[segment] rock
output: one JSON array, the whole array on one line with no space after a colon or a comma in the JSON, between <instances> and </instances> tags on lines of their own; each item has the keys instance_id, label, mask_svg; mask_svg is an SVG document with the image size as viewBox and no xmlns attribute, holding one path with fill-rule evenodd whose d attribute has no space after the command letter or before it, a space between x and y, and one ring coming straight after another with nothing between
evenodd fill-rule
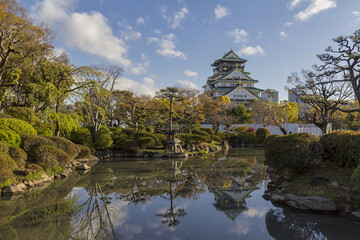
<instances>
[{"instance_id":1,"label":"rock","mask_svg":"<svg viewBox=\"0 0 360 240\"><path fill-rule=\"evenodd\" d=\"M34 187L35 185L31 180L25 179L24 178L23 183L30 188Z\"/></svg>"},{"instance_id":2,"label":"rock","mask_svg":"<svg viewBox=\"0 0 360 240\"><path fill-rule=\"evenodd\" d=\"M33 183L35 186L39 186L43 185L43 180L41 179L35 179L37 180L33 180Z\"/></svg>"},{"instance_id":3,"label":"rock","mask_svg":"<svg viewBox=\"0 0 360 240\"><path fill-rule=\"evenodd\" d=\"M222 143L222 150L229 150L229 145L227 141L225 139Z\"/></svg>"},{"instance_id":4,"label":"rock","mask_svg":"<svg viewBox=\"0 0 360 240\"><path fill-rule=\"evenodd\" d=\"M23 191L27 189L26 185L24 183L20 183L15 186L19 187L22 191L23 189Z\"/></svg>"},{"instance_id":5,"label":"rock","mask_svg":"<svg viewBox=\"0 0 360 240\"><path fill-rule=\"evenodd\" d=\"M154 158L161 158L162 156L160 152L154 152L153 155Z\"/></svg>"},{"instance_id":6,"label":"rock","mask_svg":"<svg viewBox=\"0 0 360 240\"><path fill-rule=\"evenodd\" d=\"M90 170L91 168L91 167L85 164L82 164L78 166L77 165L76 170Z\"/></svg>"},{"instance_id":7,"label":"rock","mask_svg":"<svg viewBox=\"0 0 360 240\"><path fill-rule=\"evenodd\" d=\"M266 200L267 200L267 201L271 199L271 194L267 192L266 191L262 197Z\"/></svg>"},{"instance_id":8,"label":"rock","mask_svg":"<svg viewBox=\"0 0 360 240\"><path fill-rule=\"evenodd\" d=\"M63 178L65 178L69 176L70 174L71 176L72 170L71 168L65 168L63 172L61 174L60 172L60 177Z\"/></svg>"},{"instance_id":9,"label":"rock","mask_svg":"<svg viewBox=\"0 0 360 240\"><path fill-rule=\"evenodd\" d=\"M281 195L276 194L272 194L270 198L271 202L276 203L283 203L285 201L285 197Z\"/></svg>"},{"instance_id":10,"label":"rock","mask_svg":"<svg viewBox=\"0 0 360 240\"><path fill-rule=\"evenodd\" d=\"M187 158L188 155L185 153L172 153L171 156L171 158Z\"/></svg>"},{"instance_id":11,"label":"rock","mask_svg":"<svg viewBox=\"0 0 360 240\"><path fill-rule=\"evenodd\" d=\"M24 191L21 189L15 184L12 184L8 185L5 189L3 193L5 195L18 195L23 193Z\"/></svg>"},{"instance_id":12,"label":"rock","mask_svg":"<svg viewBox=\"0 0 360 240\"><path fill-rule=\"evenodd\" d=\"M43 181L43 183L47 183L52 182L53 179L50 177L46 177L42 179Z\"/></svg>"},{"instance_id":13,"label":"rock","mask_svg":"<svg viewBox=\"0 0 360 240\"><path fill-rule=\"evenodd\" d=\"M335 187L339 187L339 184L335 181L331 183L331 186Z\"/></svg>"},{"instance_id":14,"label":"rock","mask_svg":"<svg viewBox=\"0 0 360 240\"><path fill-rule=\"evenodd\" d=\"M360 211L353 211L352 213L351 211L350 217L355 220L360 221Z\"/></svg>"},{"instance_id":15,"label":"rock","mask_svg":"<svg viewBox=\"0 0 360 240\"><path fill-rule=\"evenodd\" d=\"M320 177L313 177L307 182L312 186L317 186L321 183L319 182L326 182L330 180L328 178Z\"/></svg>"},{"instance_id":16,"label":"rock","mask_svg":"<svg viewBox=\"0 0 360 240\"><path fill-rule=\"evenodd\" d=\"M303 210L307 210L323 212L334 212L338 210L338 208L335 202L329 199L315 196L308 197L296 196L292 194L288 194L285 201L287 205L296 209Z\"/></svg>"}]
</instances>

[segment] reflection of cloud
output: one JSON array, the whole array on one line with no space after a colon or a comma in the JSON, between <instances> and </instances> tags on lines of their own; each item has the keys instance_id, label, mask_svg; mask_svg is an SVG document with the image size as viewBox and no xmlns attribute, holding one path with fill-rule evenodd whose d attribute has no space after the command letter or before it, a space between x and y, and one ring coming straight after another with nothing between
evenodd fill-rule
<instances>
[{"instance_id":1,"label":"reflection of cloud","mask_svg":"<svg viewBox=\"0 0 360 240\"><path fill-rule=\"evenodd\" d=\"M124 226L124 230L125 230L127 234L133 235L141 233L142 230L141 226L137 225L131 225L127 224Z\"/></svg>"},{"instance_id":2,"label":"reflection of cloud","mask_svg":"<svg viewBox=\"0 0 360 240\"><path fill-rule=\"evenodd\" d=\"M264 209L250 208L246 210L243 214L247 217L253 218L254 217L263 218L267 211L268 210Z\"/></svg>"},{"instance_id":3,"label":"reflection of cloud","mask_svg":"<svg viewBox=\"0 0 360 240\"><path fill-rule=\"evenodd\" d=\"M247 234L250 230L249 224L248 222L240 221L236 221L234 227L230 229L230 232L236 234L238 236L242 236Z\"/></svg>"}]
</instances>

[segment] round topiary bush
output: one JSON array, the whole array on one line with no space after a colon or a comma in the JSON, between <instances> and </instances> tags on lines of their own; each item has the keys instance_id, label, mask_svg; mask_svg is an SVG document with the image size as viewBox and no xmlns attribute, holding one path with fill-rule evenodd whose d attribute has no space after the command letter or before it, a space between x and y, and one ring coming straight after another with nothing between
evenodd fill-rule
<instances>
[{"instance_id":1,"label":"round topiary bush","mask_svg":"<svg viewBox=\"0 0 360 240\"><path fill-rule=\"evenodd\" d=\"M231 135L229 138L229 143L234 144L238 144L239 142L239 140L237 136L235 135Z\"/></svg>"},{"instance_id":2,"label":"round topiary bush","mask_svg":"<svg viewBox=\"0 0 360 240\"><path fill-rule=\"evenodd\" d=\"M20 135L10 130L4 130L0 129L0 141L4 143L8 146L19 146L21 141Z\"/></svg>"},{"instance_id":3,"label":"round topiary bush","mask_svg":"<svg viewBox=\"0 0 360 240\"><path fill-rule=\"evenodd\" d=\"M39 145L46 145L53 146L55 145L53 141L49 139L44 136L38 135L22 135L21 138L21 143L20 145L23 150L27 153L29 154L33 147Z\"/></svg>"},{"instance_id":4,"label":"round topiary bush","mask_svg":"<svg viewBox=\"0 0 360 240\"><path fill-rule=\"evenodd\" d=\"M122 149L122 146L124 142L128 139L128 137L125 133L124 134L120 128L111 128L111 135L113 142L113 148L116 149Z\"/></svg>"},{"instance_id":5,"label":"round topiary bush","mask_svg":"<svg viewBox=\"0 0 360 240\"><path fill-rule=\"evenodd\" d=\"M113 143L113 141L110 133L105 133L99 132L94 136L93 143L96 150L100 150L101 151L110 148Z\"/></svg>"},{"instance_id":6,"label":"round topiary bush","mask_svg":"<svg viewBox=\"0 0 360 240\"><path fill-rule=\"evenodd\" d=\"M321 145L318 137L311 135L307 133L295 133L293 134L277 137L267 144L265 148L265 164L276 169L280 171L286 169L296 174L305 172L312 162L320 158L322 150Z\"/></svg>"},{"instance_id":7,"label":"round topiary bush","mask_svg":"<svg viewBox=\"0 0 360 240\"><path fill-rule=\"evenodd\" d=\"M132 153L138 151L139 147L138 143L136 142L138 141L132 140L128 140L124 142L122 147L124 151Z\"/></svg>"},{"instance_id":8,"label":"round topiary bush","mask_svg":"<svg viewBox=\"0 0 360 240\"><path fill-rule=\"evenodd\" d=\"M282 136L278 134L274 134L269 136L265 139L265 144L268 144L269 142L277 137Z\"/></svg>"},{"instance_id":9,"label":"round topiary bush","mask_svg":"<svg viewBox=\"0 0 360 240\"><path fill-rule=\"evenodd\" d=\"M0 152L2 152L7 153L9 149L7 145L5 143L1 142L0 143Z\"/></svg>"},{"instance_id":10,"label":"round topiary bush","mask_svg":"<svg viewBox=\"0 0 360 240\"><path fill-rule=\"evenodd\" d=\"M0 129L5 130L10 130L20 135L27 134L36 135L37 133L35 129L28 123L19 119L4 118L0 119Z\"/></svg>"},{"instance_id":11,"label":"round topiary bush","mask_svg":"<svg viewBox=\"0 0 360 240\"><path fill-rule=\"evenodd\" d=\"M78 159L87 157L91 155L91 149L88 147L84 145L76 145L79 147L80 151L76 158Z\"/></svg>"},{"instance_id":12,"label":"round topiary bush","mask_svg":"<svg viewBox=\"0 0 360 240\"><path fill-rule=\"evenodd\" d=\"M39 165L45 169L51 169L55 168L59 166L64 166L69 162L70 162L71 158L67 153L60 149L53 146L45 145L39 145L35 147L34 147L29 155L30 158L31 156L31 161Z\"/></svg>"},{"instance_id":13,"label":"round topiary bush","mask_svg":"<svg viewBox=\"0 0 360 240\"><path fill-rule=\"evenodd\" d=\"M124 133L129 137L134 137L137 131L135 129L131 128L123 128L122 131Z\"/></svg>"},{"instance_id":14,"label":"round topiary bush","mask_svg":"<svg viewBox=\"0 0 360 240\"><path fill-rule=\"evenodd\" d=\"M165 148L165 146L167 142L167 137L166 135L161 133L158 133L154 135L158 138L156 139L158 139L157 144L162 144Z\"/></svg>"},{"instance_id":15,"label":"round topiary bush","mask_svg":"<svg viewBox=\"0 0 360 240\"><path fill-rule=\"evenodd\" d=\"M80 150L77 145L73 143L73 142L67 139L66 138L53 136L54 137L45 136L45 137L53 142L55 147L60 149L67 153L69 156L73 158L76 157Z\"/></svg>"},{"instance_id":16,"label":"round topiary bush","mask_svg":"<svg viewBox=\"0 0 360 240\"><path fill-rule=\"evenodd\" d=\"M260 143L265 143L265 139L269 136L271 135L271 133L269 129L265 128L259 128L257 129L255 134L257 138Z\"/></svg>"},{"instance_id":17,"label":"round topiary bush","mask_svg":"<svg viewBox=\"0 0 360 240\"><path fill-rule=\"evenodd\" d=\"M17 165L17 169L19 169L23 170L25 166L27 158L27 155L25 151L19 147L15 146L9 148L9 154L14 161L15 161Z\"/></svg>"},{"instance_id":18,"label":"round topiary bush","mask_svg":"<svg viewBox=\"0 0 360 240\"><path fill-rule=\"evenodd\" d=\"M323 160L332 162L335 166L342 167L356 168L360 163L360 154L359 150L360 142L360 132L346 131L339 131L323 135L320 139L323 148Z\"/></svg>"},{"instance_id":19,"label":"round topiary bush","mask_svg":"<svg viewBox=\"0 0 360 240\"><path fill-rule=\"evenodd\" d=\"M70 137L71 141L77 144L85 145L88 146L92 146L92 138L91 131L87 128L77 128L76 130L72 131Z\"/></svg>"},{"instance_id":20,"label":"round topiary bush","mask_svg":"<svg viewBox=\"0 0 360 240\"><path fill-rule=\"evenodd\" d=\"M16 167L16 163L7 153L1 152L0 153L0 184L1 184L8 178L12 176L13 172L13 171Z\"/></svg>"},{"instance_id":21,"label":"round topiary bush","mask_svg":"<svg viewBox=\"0 0 360 240\"><path fill-rule=\"evenodd\" d=\"M351 175L351 180L357 184L360 189L360 165L358 165L354 170L352 176Z\"/></svg>"},{"instance_id":22,"label":"round topiary bush","mask_svg":"<svg viewBox=\"0 0 360 240\"><path fill-rule=\"evenodd\" d=\"M155 143L155 140L153 138L149 137L141 137L137 139L138 143L141 148L146 148L151 146L151 145Z\"/></svg>"},{"instance_id":23,"label":"round topiary bush","mask_svg":"<svg viewBox=\"0 0 360 240\"><path fill-rule=\"evenodd\" d=\"M194 129L193 131L192 129L192 134L199 135L203 136L204 137L204 141L202 142L206 142L210 143L211 142L211 138L209 134L205 131L203 131L199 129Z\"/></svg>"},{"instance_id":24,"label":"round topiary bush","mask_svg":"<svg viewBox=\"0 0 360 240\"><path fill-rule=\"evenodd\" d=\"M259 142L257 137L251 132L245 132L247 133L242 133L237 135L238 143L243 144L258 144Z\"/></svg>"},{"instance_id":25,"label":"round topiary bush","mask_svg":"<svg viewBox=\"0 0 360 240\"><path fill-rule=\"evenodd\" d=\"M41 122L38 122L34 125L33 126L37 132L38 135L51 136L53 136L53 131L51 130L51 126L49 124Z\"/></svg>"},{"instance_id":26,"label":"round topiary bush","mask_svg":"<svg viewBox=\"0 0 360 240\"><path fill-rule=\"evenodd\" d=\"M0 118L14 118L14 117L8 114L4 113L0 113Z\"/></svg>"},{"instance_id":27,"label":"round topiary bush","mask_svg":"<svg viewBox=\"0 0 360 240\"><path fill-rule=\"evenodd\" d=\"M40 120L32 109L24 107L10 107L6 109L5 113L6 113L14 117L15 118L25 121L32 125L40 121Z\"/></svg>"}]
</instances>

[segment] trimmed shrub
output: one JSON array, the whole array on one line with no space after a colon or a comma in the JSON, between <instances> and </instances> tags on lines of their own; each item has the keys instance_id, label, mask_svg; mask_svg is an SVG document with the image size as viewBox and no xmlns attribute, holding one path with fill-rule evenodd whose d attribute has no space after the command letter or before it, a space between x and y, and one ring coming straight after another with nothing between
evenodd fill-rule
<instances>
[{"instance_id":1,"label":"trimmed shrub","mask_svg":"<svg viewBox=\"0 0 360 240\"><path fill-rule=\"evenodd\" d=\"M36 164L32 163L28 163L27 162L26 167L27 172L34 173L40 172L44 172L44 169L40 166Z\"/></svg>"},{"instance_id":2,"label":"trimmed shrub","mask_svg":"<svg viewBox=\"0 0 360 240\"><path fill-rule=\"evenodd\" d=\"M282 136L278 134L274 134L269 136L265 139L265 144L268 144L269 142L277 137Z\"/></svg>"},{"instance_id":3,"label":"trimmed shrub","mask_svg":"<svg viewBox=\"0 0 360 240\"><path fill-rule=\"evenodd\" d=\"M360 163L360 154L359 150L360 142L360 133L351 131L339 131L323 135L320 140L323 147L323 160L332 162L335 166L342 167L356 168Z\"/></svg>"},{"instance_id":4,"label":"trimmed shrub","mask_svg":"<svg viewBox=\"0 0 360 240\"><path fill-rule=\"evenodd\" d=\"M5 143L1 142L0 143L0 152L2 152L7 153L9 149L7 145Z\"/></svg>"},{"instance_id":5,"label":"trimmed shrub","mask_svg":"<svg viewBox=\"0 0 360 240\"><path fill-rule=\"evenodd\" d=\"M28 123L24 121L19 119L3 118L1 119L0 120L0 129L5 130L10 130L20 135L26 134L30 134L35 135L37 134L36 130Z\"/></svg>"},{"instance_id":6,"label":"trimmed shrub","mask_svg":"<svg viewBox=\"0 0 360 240\"><path fill-rule=\"evenodd\" d=\"M9 154L11 158L13 158L17 165L17 169L24 169L26 163L27 157L27 155L25 151L19 147L15 146L9 148Z\"/></svg>"},{"instance_id":7,"label":"trimmed shrub","mask_svg":"<svg viewBox=\"0 0 360 240\"><path fill-rule=\"evenodd\" d=\"M36 135L22 135L21 138L21 147L25 152L29 154L33 147L39 145L45 145L54 146L54 142L44 136Z\"/></svg>"},{"instance_id":8,"label":"trimmed shrub","mask_svg":"<svg viewBox=\"0 0 360 240\"><path fill-rule=\"evenodd\" d=\"M61 163L57 160L60 160L57 155L62 156L66 158L66 154L69 159L69 156L63 151L55 147L46 145L38 145L29 153L29 157L30 156L32 161L45 169L50 169L55 168ZM66 159L61 159L63 160L66 161Z\"/></svg>"},{"instance_id":9,"label":"trimmed shrub","mask_svg":"<svg viewBox=\"0 0 360 240\"><path fill-rule=\"evenodd\" d=\"M0 129L0 141L4 143L8 146L19 146L21 141L20 135L10 130L4 130Z\"/></svg>"},{"instance_id":10,"label":"trimmed shrub","mask_svg":"<svg viewBox=\"0 0 360 240\"><path fill-rule=\"evenodd\" d=\"M125 133L124 134L120 128L111 128L111 135L113 142L113 148L116 149L122 149L122 146L124 142L128 139L128 137Z\"/></svg>"},{"instance_id":11,"label":"trimmed shrub","mask_svg":"<svg viewBox=\"0 0 360 240\"><path fill-rule=\"evenodd\" d=\"M85 145L88 146L92 146L92 138L91 131L87 128L77 128L77 129L71 132L70 137L71 141L77 144Z\"/></svg>"},{"instance_id":12,"label":"trimmed shrub","mask_svg":"<svg viewBox=\"0 0 360 240\"><path fill-rule=\"evenodd\" d=\"M167 142L167 137L166 135L161 133L156 133L158 134L153 134L157 137L158 141L157 144L163 144L161 145L165 146Z\"/></svg>"},{"instance_id":13,"label":"trimmed shrub","mask_svg":"<svg viewBox=\"0 0 360 240\"><path fill-rule=\"evenodd\" d=\"M1 152L0 153L0 184L1 184L8 178L12 176L13 172L13 171L16 167L16 163L7 153Z\"/></svg>"},{"instance_id":14,"label":"trimmed shrub","mask_svg":"<svg viewBox=\"0 0 360 240\"><path fill-rule=\"evenodd\" d=\"M260 143L265 143L265 139L269 136L271 135L271 133L269 129L265 128L259 128L257 129L255 134L257 138Z\"/></svg>"},{"instance_id":15,"label":"trimmed shrub","mask_svg":"<svg viewBox=\"0 0 360 240\"><path fill-rule=\"evenodd\" d=\"M123 128L122 131L124 133L129 137L134 137L137 131L135 129L131 128Z\"/></svg>"},{"instance_id":16,"label":"trimmed shrub","mask_svg":"<svg viewBox=\"0 0 360 240\"><path fill-rule=\"evenodd\" d=\"M34 125L33 126L37 132L38 135L51 136L53 136L53 131L51 129L50 125L46 123L40 122L38 122Z\"/></svg>"},{"instance_id":17,"label":"trimmed shrub","mask_svg":"<svg viewBox=\"0 0 360 240\"><path fill-rule=\"evenodd\" d=\"M109 133L104 133L100 131L94 136L93 143L96 150L104 150L108 148L113 144L113 139L112 141L111 134Z\"/></svg>"},{"instance_id":18,"label":"trimmed shrub","mask_svg":"<svg viewBox=\"0 0 360 240\"><path fill-rule=\"evenodd\" d=\"M239 143L239 141L238 136L234 135L233 135L229 137L229 143L231 143L235 144Z\"/></svg>"},{"instance_id":19,"label":"trimmed shrub","mask_svg":"<svg viewBox=\"0 0 360 240\"><path fill-rule=\"evenodd\" d=\"M0 113L0 118L14 118L14 117L8 114L4 113Z\"/></svg>"},{"instance_id":20,"label":"trimmed shrub","mask_svg":"<svg viewBox=\"0 0 360 240\"><path fill-rule=\"evenodd\" d=\"M200 127L199 130L203 131L209 134L210 135L214 134L213 133L213 132L212 128L208 127Z\"/></svg>"},{"instance_id":21,"label":"trimmed shrub","mask_svg":"<svg viewBox=\"0 0 360 240\"><path fill-rule=\"evenodd\" d=\"M246 131L248 133L250 133L254 135L254 137L256 133L256 129L251 127L248 127Z\"/></svg>"},{"instance_id":22,"label":"trimmed shrub","mask_svg":"<svg viewBox=\"0 0 360 240\"><path fill-rule=\"evenodd\" d=\"M238 143L243 144L257 144L259 143L258 140L255 135L251 132L246 132L248 133L244 133L237 135Z\"/></svg>"},{"instance_id":23,"label":"trimmed shrub","mask_svg":"<svg viewBox=\"0 0 360 240\"><path fill-rule=\"evenodd\" d=\"M250 127L246 126L239 126L231 128L231 132L232 131L238 134L243 133L247 132L245 131Z\"/></svg>"},{"instance_id":24,"label":"trimmed shrub","mask_svg":"<svg viewBox=\"0 0 360 240\"><path fill-rule=\"evenodd\" d=\"M129 152L131 153L136 152L139 148L138 143L134 140L128 140L124 142L123 145L123 150L127 151L125 152Z\"/></svg>"},{"instance_id":25,"label":"trimmed shrub","mask_svg":"<svg viewBox=\"0 0 360 240\"><path fill-rule=\"evenodd\" d=\"M138 143L141 148L145 148L149 147L156 142L155 141L152 137L141 137L137 139Z\"/></svg>"},{"instance_id":26,"label":"trimmed shrub","mask_svg":"<svg viewBox=\"0 0 360 240\"><path fill-rule=\"evenodd\" d=\"M145 131L150 133L154 133L154 127L152 126L145 126Z\"/></svg>"},{"instance_id":27,"label":"trimmed shrub","mask_svg":"<svg viewBox=\"0 0 360 240\"><path fill-rule=\"evenodd\" d=\"M358 165L354 170L352 176L351 175L351 180L357 184L359 188L360 186L360 165Z\"/></svg>"},{"instance_id":28,"label":"trimmed shrub","mask_svg":"<svg viewBox=\"0 0 360 240\"><path fill-rule=\"evenodd\" d=\"M265 148L265 164L281 171L286 169L296 174L305 172L312 162L319 158L321 154L322 149L318 137L311 135L307 133L295 133L293 134L277 137L267 144Z\"/></svg>"},{"instance_id":29,"label":"trimmed shrub","mask_svg":"<svg viewBox=\"0 0 360 240\"><path fill-rule=\"evenodd\" d=\"M225 140L227 137L226 133L218 131L220 132L217 133L217 137L218 136L223 140Z\"/></svg>"},{"instance_id":30,"label":"trimmed shrub","mask_svg":"<svg viewBox=\"0 0 360 240\"><path fill-rule=\"evenodd\" d=\"M62 150L68 154L69 156L73 158L76 157L80 150L76 144L65 138L61 137L51 137L45 136L45 138L50 139L53 143L54 141L54 147L58 148Z\"/></svg>"},{"instance_id":31,"label":"trimmed shrub","mask_svg":"<svg viewBox=\"0 0 360 240\"><path fill-rule=\"evenodd\" d=\"M211 135L211 139L212 141L221 142L222 140L220 136L216 135Z\"/></svg>"},{"instance_id":32,"label":"trimmed shrub","mask_svg":"<svg viewBox=\"0 0 360 240\"><path fill-rule=\"evenodd\" d=\"M211 140L210 135L206 132L199 129L194 129L192 132L192 134L199 135L203 136L206 140L205 142L211 142Z\"/></svg>"},{"instance_id":33,"label":"trimmed shrub","mask_svg":"<svg viewBox=\"0 0 360 240\"><path fill-rule=\"evenodd\" d=\"M32 125L36 124L35 123L40 121L40 119L36 116L34 111L32 109L24 107L10 107L6 109L5 113L6 113L14 117L15 118L22 120Z\"/></svg>"},{"instance_id":34,"label":"trimmed shrub","mask_svg":"<svg viewBox=\"0 0 360 240\"><path fill-rule=\"evenodd\" d=\"M181 140L183 140L183 144L195 144L205 142L209 141L208 140L205 136L196 134L183 134L181 135L180 136Z\"/></svg>"},{"instance_id":35,"label":"trimmed shrub","mask_svg":"<svg viewBox=\"0 0 360 240\"><path fill-rule=\"evenodd\" d=\"M83 158L87 157L91 155L91 149L88 147L84 145L77 145L80 150L80 151L76 158L79 159L79 158Z\"/></svg>"}]
</instances>

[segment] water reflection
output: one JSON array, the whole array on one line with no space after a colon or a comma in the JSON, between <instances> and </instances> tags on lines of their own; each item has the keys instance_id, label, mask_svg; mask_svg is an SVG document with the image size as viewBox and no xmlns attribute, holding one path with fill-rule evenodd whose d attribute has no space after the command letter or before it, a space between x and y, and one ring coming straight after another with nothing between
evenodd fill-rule
<instances>
[{"instance_id":1,"label":"water reflection","mask_svg":"<svg viewBox=\"0 0 360 240\"><path fill-rule=\"evenodd\" d=\"M267 178L263 164L264 158L262 150L238 150L230 150L227 155L219 155L206 158L190 158L186 160L150 160L118 159L98 163L89 174L83 175L76 174L63 182L54 182L43 192L33 192L14 201L0 201L0 239L174 239L235 239L239 237L247 239L350 239L360 235L355 224L342 218L304 214L273 206L261 198Z\"/></svg>"}]
</instances>

